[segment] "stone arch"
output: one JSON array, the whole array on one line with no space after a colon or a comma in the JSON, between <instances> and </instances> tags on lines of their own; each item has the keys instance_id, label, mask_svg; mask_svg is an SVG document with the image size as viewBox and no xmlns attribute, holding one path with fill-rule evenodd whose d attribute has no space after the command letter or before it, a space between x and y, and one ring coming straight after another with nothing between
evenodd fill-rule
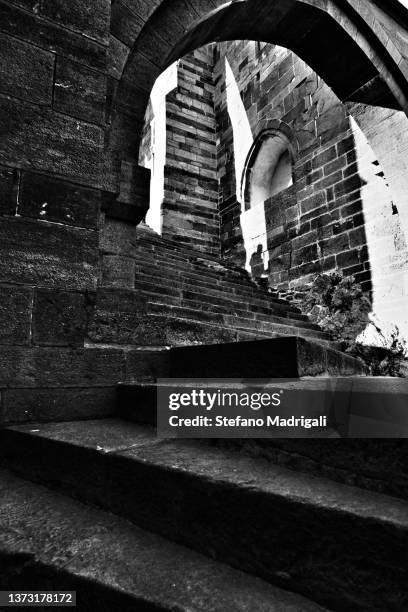
<instances>
[{"instance_id":1,"label":"stone arch","mask_svg":"<svg viewBox=\"0 0 408 612\"><path fill-rule=\"evenodd\" d=\"M295 139L292 129L283 121L263 119L259 124L254 134L254 141L248 153L241 181L241 197L246 209L257 203L255 200L263 201L274 195L283 189L293 184L293 164L295 160ZM259 198L255 193L259 191Z\"/></svg>"},{"instance_id":2,"label":"stone arch","mask_svg":"<svg viewBox=\"0 0 408 612\"><path fill-rule=\"evenodd\" d=\"M239 39L250 39L273 43L289 48L308 63L312 69L320 75L342 101L354 101L407 110L408 88L403 52L392 39L393 30L387 33L387 16L392 24L398 23L393 15L389 16L390 6L381 1L370 9L362 10L358 0L347 0L340 8L334 0L236 0L226 4L218 0L167 0L142 3L137 0L127 0L126 5L132 7L136 13L146 6L155 8L154 12L144 10L144 15L131 26L127 35L128 54L122 49L123 72L118 68L118 78L111 83L111 111L106 140L106 190L108 194L106 209L107 214L136 222L143 218L148 204L147 199L149 174L137 164L138 150L144 115L151 89L156 78L169 64L191 50L212 41Z\"/></svg>"}]
</instances>

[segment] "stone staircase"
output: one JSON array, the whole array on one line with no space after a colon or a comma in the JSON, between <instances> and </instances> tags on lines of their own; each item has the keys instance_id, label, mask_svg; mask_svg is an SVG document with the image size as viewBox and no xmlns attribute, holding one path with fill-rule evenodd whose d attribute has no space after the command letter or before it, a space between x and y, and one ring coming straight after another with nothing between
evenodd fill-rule
<instances>
[{"instance_id":1,"label":"stone staircase","mask_svg":"<svg viewBox=\"0 0 408 612\"><path fill-rule=\"evenodd\" d=\"M128 362L134 375L118 386L114 408L83 410L79 421L74 398L55 410L61 422L51 422L51 412L38 410L38 422L0 428L0 589L76 590L79 611L241 612L398 611L408 610L408 522L407 447L404 441L324 440L161 440L155 433L157 378L286 378L296 385L319 384L330 376L355 376L371 385L360 362L340 352L291 304L261 291L242 273L163 241L147 236L141 238L135 292L101 291L89 340L101 343L129 330ZM157 347L134 347L135 311L143 313L168 331L156 335ZM189 339L196 338L196 346L178 346L176 330L191 331ZM167 326L172 316L179 328ZM262 315L269 320L258 327ZM173 339L171 348L162 345ZM212 333L202 334L206 325Z\"/></svg>"},{"instance_id":2,"label":"stone staircase","mask_svg":"<svg viewBox=\"0 0 408 612\"><path fill-rule=\"evenodd\" d=\"M145 297L147 304L146 312L149 320L157 323L157 327L167 330L164 336L168 338L170 344L210 343L279 337L289 335L318 340L325 344L330 341L329 336L308 320L296 306L274 294L268 293L256 285L244 270L231 266L157 235L146 226L139 226L133 252L135 260L135 290ZM176 322L185 331L176 337L174 327Z\"/></svg>"},{"instance_id":3,"label":"stone staircase","mask_svg":"<svg viewBox=\"0 0 408 612\"><path fill-rule=\"evenodd\" d=\"M295 471L238 450L196 441L158 440L152 427L118 417L104 420L9 427L1 433L0 508L0 588L76 589L81 610L97 610L269 611L406 611L408 603L408 501L362 488L353 487L314 474ZM133 418L137 421L137 406Z\"/></svg>"},{"instance_id":4,"label":"stone staircase","mask_svg":"<svg viewBox=\"0 0 408 612\"><path fill-rule=\"evenodd\" d=\"M119 386L116 411L106 418L58 423L34 423L3 428L0 433L0 589L76 589L80 610L133 610L249 612L402 611L408 609L408 541L407 446L404 441L302 440L264 440L261 446L246 448L243 441L160 440L155 434L156 383L147 385L127 383ZM337 362L340 370L345 367L342 354L298 338L284 338L227 345L180 347L165 352L170 376L210 375L215 367L219 376L253 377L262 365L259 377L293 376L312 369L312 362L325 354L325 364ZM304 386L312 379L296 379ZM276 359L264 359L274 351ZM371 378L358 378L371 384Z\"/></svg>"}]
</instances>

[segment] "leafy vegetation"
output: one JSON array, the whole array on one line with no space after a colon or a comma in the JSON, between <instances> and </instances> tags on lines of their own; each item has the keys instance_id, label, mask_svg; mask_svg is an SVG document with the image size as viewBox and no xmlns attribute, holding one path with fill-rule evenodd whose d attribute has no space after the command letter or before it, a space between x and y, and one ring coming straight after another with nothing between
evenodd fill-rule
<instances>
[{"instance_id":1,"label":"leafy vegetation","mask_svg":"<svg viewBox=\"0 0 408 612\"><path fill-rule=\"evenodd\" d=\"M302 310L325 331L329 333L332 339L340 344L341 349L363 360L372 376L404 376L404 363L406 363L407 345L396 326L386 333L371 314L372 305L369 298L352 276L344 277L338 273L319 275L305 293L302 303ZM369 325L374 332L375 344L363 341L362 336Z\"/></svg>"}]
</instances>

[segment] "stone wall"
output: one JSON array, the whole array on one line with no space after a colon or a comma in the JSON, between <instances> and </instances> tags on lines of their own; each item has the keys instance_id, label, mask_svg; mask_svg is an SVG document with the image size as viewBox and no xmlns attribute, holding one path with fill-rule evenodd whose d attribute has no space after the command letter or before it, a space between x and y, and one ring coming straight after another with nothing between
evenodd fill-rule
<instances>
[{"instance_id":1,"label":"stone wall","mask_svg":"<svg viewBox=\"0 0 408 612\"><path fill-rule=\"evenodd\" d=\"M124 352L116 349L94 349L86 345L88 330L93 314L100 271L99 230L101 223L102 164L104 143L106 88L106 56L109 39L110 15L110 0L72 0L68 3L61 0L13 0L0 2L0 347L0 421L30 419L33 415L58 418L68 406L74 407L78 416L104 413L113 407L115 384L125 376L129 366Z\"/></svg>"},{"instance_id":2,"label":"stone wall","mask_svg":"<svg viewBox=\"0 0 408 612\"><path fill-rule=\"evenodd\" d=\"M339 270L346 275L353 275L372 296L377 314L385 315L388 310L398 324L408 330L402 302L406 303L406 296L396 295L395 289L390 293L390 274L395 284L397 266L399 283L406 286L408 275L407 243L405 231L394 196L396 180L389 181L370 145L346 106L342 104L329 88L306 64L290 51L270 45L240 41L217 45L218 56L215 68L216 95L215 102L219 138L218 157L220 184L221 244L224 258L249 269L268 278L269 285L283 292L294 291L318 273ZM293 159L293 185L247 211L240 186L245 169L244 162L258 136L267 129L285 134L290 140ZM401 120L406 130L406 117L393 122L389 119L386 142L401 142ZM404 149L396 144L383 159L390 169L390 158L402 158ZM362 127L371 133L370 141L376 146L372 133L377 123L372 116ZM387 110L388 117L401 116L397 111ZM235 102L231 92L235 87L239 93ZM261 265L253 267L261 252ZM247 133L246 141L242 141L242 133ZM228 76L229 66L233 76ZM390 304L395 299L400 303Z\"/></svg>"},{"instance_id":3,"label":"stone wall","mask_svg":"<svg viewBox=\"0 0 408 612\"><path fill-rule=\"evenodd\" d=\"M216 124L214 108L213 59L213 46L209 45L193 52L183 58L160 77L162 84L158 80L152 93L146 114L139 158L140 164L152 170L151 199L147 222L163 236L184 245L215 256L220 254L219 232ZM160 208L160 224L153 212L152 208ZM176 87L171 76L173 69L176 73ZM165 154L161 150L165 141Z\"/></svg>"},{"instance_id":4,"label":"stone wall","mask_svg":"<svg viewBox=\"0 0 408 612\"><path fill-rule=\"evenodd\" d=\"M203 209L203 193L196 197L194 192L201 187L192 178L199 165L217 163L211 200L215 194L215 177L218 181L218 201L220 220L221 253L226 260L268 280L270 286L288 296L294 295L318 273L339 270L346 275L353 275L372 298L374 310L379 317L396 323L408 333L405 310L408 261L407 254L404 184L405 114L391 109L383 110L372 106L341 103L329 87L296 55L283 48L263 43L239 41L215 45L215 64L210 72L212 45L195 52L178 63L179 86L167 96L167 153L165 173L166 188L163 205L163 234L167 237L196 247L206 243L207 253L217 252L208 242L209 230L208 220L200 219ZM265 133L271 133L287 142L292 162L292 184L264 201L251 207L245 199L245 177L249 175L249 160L256 156L257 144ZM198 106L204 100L192 97L184 83L192 86L197 68L203 71L203 60L208 57L208 65L204 62L206 78L215 85L205 88L207 103L200 110L210 116L210 120L196 124ZM217 133L213 129L211 95L214 103ZM146 134L142 145L148 150L150 134ZM380 137L375 130L378 125L382 125Z\"/></svg>"},{"instance_id":5,"label":"stone wall","mask_svg":"<svg viewBox=\"0 0 408 612\"><path fill-rule=\"evenodd\" d=\"M374 21L377 33L397 64L389 59L387 71L360 35L353 40L346 35L356 27L345 22L340 11L330 18L331 2L283 2L276 13L274 3L265 3L263 18L248 22L247 3L226 4L216 18L207 20L208 13L222 2L161 2L157 0L0 0L0 294L0 384L2 417L17 409L27 419L35 407L57 414L59 404L74 402L79 412L91 403L89 389L95 389L95 397L111 403L115 382L136 374L147 357L122 344L106 349L102 327L108 317L113 329L118 318L129 326L146 307L135 291L135 225L144 215L148 199L149 172L137 165L144 112L154 80L172 58L178 59L188 47L189 59L179 64L185 83L170 101L185 104L179 114L189 118L180 131L169 129L169 152L166 197L168 228L177 228L182 241L215 255L216 220L215 191L217 180L221 186L218 202L222 215L222 245L226 258L246 266L248 257L243 247L235 170L237 151L232 149L230 117L225 105L222 55L232 52L234 45L221 45L213 82L210 73L212 51L190 52L194 46L188 30L202 16L194 41L207 41L242 33L278 37L281 43L293 46L331 78L339 97L367 101L366 95L395 104L408 88L403 75L407 68L404 34L395 39L393 23L379 13ZM294 186L266 204L268 228L263 234L270 263L268 275L273 286L290 287L318 270L339 266L358 275L368 289L373 277L367 234L367 205L377 192L362 181L383 181L380 168L370 160L367 173L356 155L356 132L346 110L306 65L290 53L261 45L236 43L237 58L229 57L253 137L262 126L286 130L295 150ZM399 138L399 170L395 170L392 148L379 158L392 189L398 185L398 196L381 200L371 237L387 226L387 242L395 245L380 274L387 280L391 270L403 271L393 280L402 305L406 295L404 224L401 211L405 207L402 154L406 149L404 138ZM179 183L180 159L187 154L196 161L190 190L184 179ZM391 113L383 121L392 135L404 133L405 117ZM182 211L175 211L173 188L178 183L185 191ZM360 112L355 115L367 134L378 119ZM303 23L302 16L309 20L298 49L295 23ZM195 121L206 125L207 136L194 128L192 139L185 131ZM218 120L217 135L210 97L214 91ZM329 40L328 54L322 53L320 32ZM338 55L333 55L329 32L336 36ZM199 93L190 87L192 80L203 81ZM376 38L380 60L385 55ZM388 91L377 70L384 72ZM385 282L382 295L390 295Z\"/></svg>"},{"instance_id":6,"label":"stone wall","mask_svg":"<svg viewBox=\"0 0 408 612\"><path fill-rule=\"evenodd\" d=\"M178 88L169 95L167 106L167 160L165 172L165 188L163 212L163 235L170 237L177 233L180 243L219 257L218 182L216 152L216 124L214 111L213 58L213 45L195 51L181 59L178 65Z\"/></svg>"}]
</instances>

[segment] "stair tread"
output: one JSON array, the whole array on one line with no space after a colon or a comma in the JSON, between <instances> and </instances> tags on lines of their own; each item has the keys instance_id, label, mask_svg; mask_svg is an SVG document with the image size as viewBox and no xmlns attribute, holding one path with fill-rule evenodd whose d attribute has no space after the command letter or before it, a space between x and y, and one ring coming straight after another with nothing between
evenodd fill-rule
<instances>
[{"instance_id":1,"label":"stair tread","mask_svg":"<svg viewBox=\"0 0 408 612\"><path fill-rule=\"evenodd\" d=\"M203 311L203 318L200 317L200 311L185 307L169 306L156 303L154 306L160 307L156 313L154 308L149 309L148 315L152 317L157 317L164 316L170 319L184 320L199 323L210 324L216 324L217 326L234 329L241 328L251 330L257 329L261 331L272 332L278 327L284 327L288 329L288 333L302 336L310 334L319 339L324 339L330 341L330 336L324 332L310 325L304 324L299 326L295 320L278 317L272 317L273 320L267 321L260 319L250 319L249 317L237 316L233 314L225 314L226 319L220 320L216 318L222 313L207 311Z\"/></svg>"},{"instance_id":2,"label":"stair tread","mask_svg":"<svg viewBox=\"0 0 408 612\"><path fill-rule=\"evenodd\" d=\"M247 611L255 609L261 611L314 612L323 611L322 607L300 596L272 586L261 580L229 567L144 530L112 514L88 506L41 486L23 480L4 470L0 470L0 559L4 553L7 559L14 558L1 578L10 584L15 566L15 571L40 563L60 573L97 584L114 591L120 596L127 595L134 599L133 607L121 608L126 610L143 609L193 611Z\"/></svg>"},{"instance_id":3,"label":"stair tread","mask_svg":"<svg viewBox=\"0 0 408 612\"><path fill-rule=\"evenodd\" d=\"M188 473L196 478L211 482L215 485L226 485L253 492L257 491L268 495L287 499L296 503L335 512L346 513L354 517L390 524L403 529L408 529L408 502L403 500L332 481L325 478L294 471L268 462L262 459L239 454L231 450L213 447L203 442L182 440L159 440L151 428L118 419L107 419L95 421L22 425L10 427L5 430L47 441L56 442L91 449L97 453L110 453L140 463L153 465L164 470Z\"/></svg>"}]
</instances>

